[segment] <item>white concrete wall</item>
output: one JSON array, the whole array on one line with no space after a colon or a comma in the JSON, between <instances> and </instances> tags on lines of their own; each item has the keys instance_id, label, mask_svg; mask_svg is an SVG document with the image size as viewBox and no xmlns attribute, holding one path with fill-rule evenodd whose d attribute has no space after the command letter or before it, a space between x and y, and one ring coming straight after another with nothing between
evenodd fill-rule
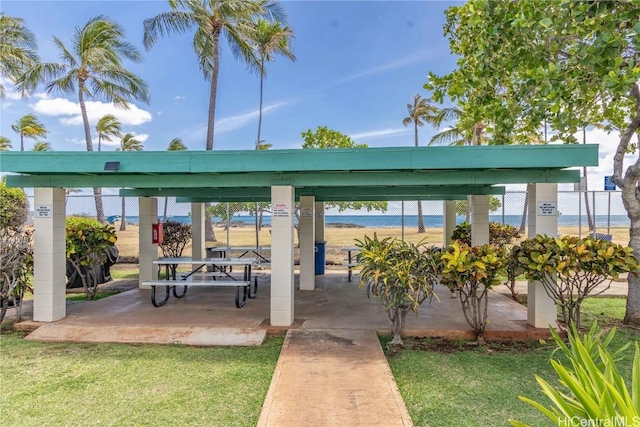
<instances>
[{"instance_id":1,"label":"white concrete wall","mask_svg":"<svg viewBox=\"0 0 640 427\"><path fill-rule=\"evenodd\" d=\"M192 234L192 258L202 258L206 257L205 238L204 218L205 212L203 203L192 203L191 206ZM193 267L197 269L197 266Z\"/></svg>"},{"instance_id":2,"label":"white concrete wall","mask_svg":"<svg viewBox=\"0 0 640 427\"><path fill-rule=\"evenodd\" d=\"M454 199L449 201L443 201L444 224L443 231L443 247L448 247L451 243L451 237L456 225L456 202Z\"/></svg>"},{"instance_id":3,"label":"white concrete wall","mask_svg":"<svg viewBox=\"0 0 640 427\"><path fill-rule=\"evenodd\" d=\"M272 215L272 232L271 285L270 323L274 326L291 326L294 320L294 217L293 213L294 205L294 186L272 186L271 191Z\"/></svg>"},{"instance_id":4,"label":"white concrete wall","mask_svg":"<svg viewBox=\"0 0 640 427\"><path fill-rule=\"evenodd\" d=\"M65 190L60 188L34 188L34 250L34 283L33 320L40 322L52 322L66 317L66 242L65 219ZM48 212L47 217L39 217L39 212Z\"/></svg>"},{"instance_id":5,"label":"white concrete wall","mask_svg":"<svg viewBox=\"0 0 640 427\"><path fill-rule=\"evenodd\" d=\"M470 197L471 207L471 220L472 242L472 246L477 246L489 243L489 195L475 195Z\"/></svg>"},{"instance_id":6,"label":"white concrete wall","mask_svg":"<svg viewBox=\"0 0 640 427\"><path fill-rule=\"evenodd\" d=\"M300 205L300 217L299 221L300 235L300 272L299 276L300 290L315 290L315 196L301 196L299 201Z\"/></svg>"},{"instance_id":7,"label":"white concrete wall","mask_svg":"<svg viewBox=\"0 0 640 427\"><path fill-rule=\"evenodd\" d=\"M152 224L158 223L157 208L157 198L151 197L139 197L139 287L146 289L150 287L141 285L145 281L157 279L158 267L152 263L158 258L158 245L152 243Z\"/></svg>"},{"instance_id":8,"label":"white concrete wall","mask_svg":"<svg viewBox=\"0 0 640 427\"><path fill-rule=\"evenodd\" d=\"M539 234L555 237L558 233L557 222L557 184L529 184L527 188L528 192L528 237L532 238ZM551 325L557 328L557 308L554 300L547 295L541 283L531 280L528 284L528 296L527 300L528 318L528 323L537 328L547 328ZM540 215L541 211L540 204L553 205L556 207L556 215Z\"/></svg>"}]
</instances>

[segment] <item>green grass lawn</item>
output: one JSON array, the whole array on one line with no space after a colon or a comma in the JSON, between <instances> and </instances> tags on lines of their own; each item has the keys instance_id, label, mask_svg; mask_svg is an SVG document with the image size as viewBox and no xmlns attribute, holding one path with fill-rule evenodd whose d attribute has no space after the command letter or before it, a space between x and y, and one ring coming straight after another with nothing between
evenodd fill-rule
<instances>
[{"instance_id":1,"label":"green grass lawn","mask_svg":"<svg viewBox=\"0 0 640 427\"><path fill-rule=\"evenodd\" d=\"M25 341L19 335L11 333L0 336L0 361L2 400L0 407L1 424L7 426L103 426L107 425L186 426L255 426L282 346L283 338L268 338L261 347L231 347L199 348L176 345L161 346L151 345L45 343Z\"/></svg>"},{"instance_id":2,"label":"green grass lawn","mask_svg":"<svg viewBox=\"0 0 640 427\"><path fill-rule=\"evenodd\" d=\"M461 342L458 350L455 343L444 351L440 350L409 349L387 356L401 393L416 426L471 426L507 426L510 418L525 422L533 426L554 426L547 419L531 406L520 401L517 396L524 395L548 406L549 402L543 395L533 375L536 374L557 385L556 375L549 363L551 353L555 346L550 343L543 344L535 343L511 348L498 346L492 349L472 348ZM598 317L601 325L603 320L609 323L622 319L626 300L622 298L593 298L586 301L583 310L585 326L590 326L592 317ZM611 348L615 350L627 342L640 340L640 331L627 328L619 328ZM630 386L633 348L629 348L620 368ZM415 346L424 345L424 342L416 341ZM382 338L383 344L390 339Z\"/></svg>"}]
</instances>

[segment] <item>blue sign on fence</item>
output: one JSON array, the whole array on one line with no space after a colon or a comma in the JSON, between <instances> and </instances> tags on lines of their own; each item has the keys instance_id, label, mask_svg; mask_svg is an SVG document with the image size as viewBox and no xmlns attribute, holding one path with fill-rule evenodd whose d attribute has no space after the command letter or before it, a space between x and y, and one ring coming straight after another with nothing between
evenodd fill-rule
<instances>
[{"instance_id":1,"label":"blue sign on fence","mask_svg":"<svg viewBox=\"0 0 640 427\"><path fill-rule=\"evenodd\" d=\"M604 190L607 191L612 191L616 190L616 186L611 180L612 176L605 176L604 179Z\"/></svg>"}]
</instances>

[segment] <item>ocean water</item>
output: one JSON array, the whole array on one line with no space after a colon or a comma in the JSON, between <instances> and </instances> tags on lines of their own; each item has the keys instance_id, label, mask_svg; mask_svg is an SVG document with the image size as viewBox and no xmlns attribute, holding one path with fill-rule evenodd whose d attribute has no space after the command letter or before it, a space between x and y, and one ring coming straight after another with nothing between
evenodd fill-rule
<instances>
[{"instance_id":1,"label":"ocean water","mask_svg":"<svg viewBox=\"0 0 640 427\"><path fill-rule=\"evenodd\" d=\"M404 227L417 227L418 221L417 215L405 215L403 220L403 215L326 215L325 224L350 224L356 226L368 228L401 228L404 222ZM630 223L628 217L624 215L597 215L595 219L596 227L600 228L607 227L628 227ZM587 226L586 215L581 218L577 215L561 215L558 219L558 226ZM443 217L439 215L423 215L424 226L428 228L438 228L443 227ZM523 217L519 215L504 215L504 223L515 226L519 226ZM255 216L234 216L232 222L244 222L250 225L255 224ZM190 216L169 216L168 220L188 223L192 222ZM138 216L126 216L127 222L133 224L138 224ZM502 223L503 215L490 215L490 220ZM271 222L271 216L263 216L263 224L269 226ZM457 216L457 224L465 221L465 216ZM213 222L222 222L221 218L213 218Z\"/></svg>"}]
</instances>

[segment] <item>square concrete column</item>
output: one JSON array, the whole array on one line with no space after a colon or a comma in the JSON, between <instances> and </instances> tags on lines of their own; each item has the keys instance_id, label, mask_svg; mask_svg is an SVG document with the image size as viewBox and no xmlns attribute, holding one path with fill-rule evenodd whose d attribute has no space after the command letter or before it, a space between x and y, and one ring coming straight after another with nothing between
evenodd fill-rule
<instances>
[{"instance_id":1,"label":"square concrete column","mask_svg":"<svg viewBox=\"0 0 640 427\"><path fill-rule=\"evenodd\" d=\"M294 320L294 216L293 212L294 206L294 186L271 186L272 219L272 231L271 286L270 319L271 326L291 326Z\"/></svg>"},{"instance_id":2,"label":"square concrete column","mask_svg":"<svg viewBox=\"0 0 640 427\"><path fill-rule=\"evenodd\" d=\"M324 202L315 202L315 241L325 241L325 215Z\"/></svg>"},{"instance_id":3,"label":"square concrete column","mask_svg":"<svg viewBox=\"0 0 640 427\"><path fill-rule=\"evenodd\" d=\"M300 290L315 290L315 208L315 196L300 196L300 217L299 221L300 249L300 272L299 276L300 282Z\"/></svg>"},{"instance_id":4,"label":"square concrete column","mask_svg":"<svg viewBox=\"0 0 640 427\"><path fill-rule=\"evenodd\" d=\"M448 247L451 243L451 237L456 225L456 200L448 200L443 202L443 247Z\"/></svg>"},{"instance_id":5,"label":"square concrete column","mask_svg":"<svg viewBox=\"0 0 640 427\"><path fill-rule=\"evenodd\" d=\"M472 242L472 246L477 246L489 243L489 196L485 195L475 195L470 197L471 209L471 220Z\"/></svg>"},{"instance_id":6,"label":"square concrete column","mask_svg":"<svg viewBox=\"0 0 640 427\"><path fill-rule=\"evenodd\" d=\"M157 275L158 267L152 263L158 258L158 244L152 243L152 224L158 224L157 198L145 197L139 198L139 288L149 289L141 284L145 281L157 279Z\"/></svg>"},{"instance_id":7,"label":"square concrete column","mask_svg":"<svg viewBox=\"0 0 640 427\"><path fill-rule=\"evenodd\" d=\"M532 238L540 234L556 237L558 232L557 223L557 184L529 184L527 188L528 194L528 237ZM555 301L547 295L541 283L537 281L529 281L528 286L527 308L528 312L528 323L537 328L547 328L551 325L557 327L557 309Z\"/></svg>"},{"instance_id":8,"label":"square concrete column","mask_svg":"<svg viewBox=\"0 0 640 427\"><path fill-rule=\"evenodd\" d=\"M191 203L191 210L192 232L192 258L202 258L206 257L204 222L205 214L204 203ZM193 267L197 269L197 266Z\"/></svg>"},{"instance_id":9,"label":"square concrete column","mask_svg":"<svg viewBox=\"0 0 640 427\"><path fill-rule=\"evenodd\" d=\"M60 188L35 188L34 193L34 283L33 320L41 322L52 322L66 317L66 241L65 218L65 190Z\"/></svg>"}]
</instances>

